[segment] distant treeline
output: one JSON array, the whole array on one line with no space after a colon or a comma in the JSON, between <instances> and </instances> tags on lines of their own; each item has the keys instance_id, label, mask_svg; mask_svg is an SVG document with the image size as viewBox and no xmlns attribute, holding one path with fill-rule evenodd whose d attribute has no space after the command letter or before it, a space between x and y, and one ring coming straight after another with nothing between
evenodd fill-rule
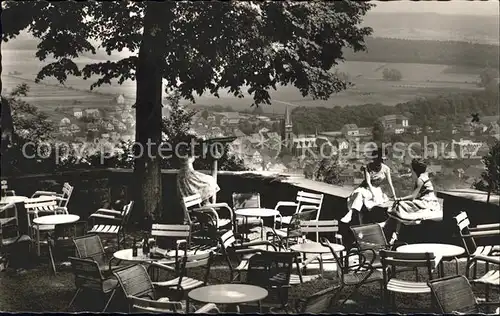
<instances>
[{"instance_id":1,"label":"distant treeline","mask_svg":"<svg viewBox=\"0 0 500 316\"><path fill-rule=\"evenodd\" d=\"M485 116L498 115L498 94L485 91L472 92L446 95L429 98L421 98L391 106L379 104L369 104L354 106L328 108L322 107L297 107L292 112L292 120L295 133L313 134L317 131L338 131L346 124L352 123L362 127L372 127L376 119L382 116L392 114L401 114L409 117L411 125L426 126L439 129L443 122L460 124L467 118L471 118L471 113L479 113Z\"/></svg>"},{"instance_id":2,"label":"distant treeline","mask_svg":"<svg viewBox=\"0 0 500 316\"><path fill-rule=\"evenodd\" d=\"M366 39L367 51L354 53L352 50L346 50L344 56L347 61L361 61L403 63L415 63L438 64L475 67L484 67L488 66L494 68L499 68L499 46L493 45L469 43L468 42L446 41L416 40L411 40L384 38L373 38L371 37Z\"/></svg>"}]
</instances>

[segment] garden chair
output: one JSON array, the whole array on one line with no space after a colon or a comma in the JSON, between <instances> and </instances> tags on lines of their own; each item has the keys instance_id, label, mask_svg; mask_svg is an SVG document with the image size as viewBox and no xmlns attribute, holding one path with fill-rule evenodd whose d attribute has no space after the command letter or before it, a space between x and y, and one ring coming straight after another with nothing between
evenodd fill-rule
<instances>
[{"instance_id":1,"label":"garden chair","mask_svg":"<svg viewBox=\"0 0 500 316\"><path fill-rule=\"evenodd\" d=\"M296 202L286 201L280 201L276 204L275 209L279 211L280 208L287 207L294 207L295 209L294 215L305 210L317 210L316 218L314 219L318 220L319 218L324 196L323 194L309 193L310 192L299 191L296 198ZM284 225L289 225L292 219L292 216L283 216L283 215L275 219L275 224L277 221L280 225L280 229Z\"/></svg>"},{"instance_id":2,"label":"garden chair","mask_svg":"<svg viewBox=\"0 0 500 316\"><path fill-rule=\"evenodd\" d=\"M10 190L8 189L8 185L7 180L1 180L1 196L16 196L16 194L14 190Z\"/></svg>"},{"instance_id":3,"label":"garden chair","mask_svg":"<svg viewBox=\"0 0 500 316\"><path fill-rule=\"evenodd\" d=\"M475 297L471 285L465 276L459 275L455 275L429 281L428 284L431 290L434 299L437 304L440 313L447 314L460 314L464 315L471 314L480 314L485 313L485 307L500 306L500 302L482 302ZM498 314L498 310L494 313Z\"/></svg>"},{"instance_id":4,"label":"garden chair","mask_svg":"<svg viewBox=\"0 0 500 316\"><path fill-rule=\"evenodd\" d=\"M262 287L268 290L268 296L259 303L259 309L261 309L262 304L268 307L273 311L288 311L289 291L291 287L290 280L292 269L296 255L291 252L279 252L264 251L254 255L249 258L248 270L245 283Z\"/></svg>"},{"instance_id":5,"label":"garden chair","mask_svg":"<svg viewBox=\"0 0 500 316\"><path fill-rule=\"evenodd\" d=\"M104 276L110 276L112 271L118 268L118 265L113 265L113 261L116 260L110 252L106 252L103 246L99 235L94 234L92 235L87 235L73 238L73 242L76 250L76 255L78 258L90 260L95 261L99 269Z\"/></svg>"},{"instance_id":6,"label":"garden chair","mask_svg":"<svg viewBox=\"0 0 500 316\"><path fill-rule=\"evenodd\" d=\"M489 268L489 264L493 264L497 266L500 265L500 256L476 256L468 261L466 268L466 276L469 277L470 267L472 265L477 266L477 261L481 261L487 265L485 274L481 277L477 277L477 272L475 271L473 279L470 280L471 283L476 284L482 284L486 286L485 293L485 297L486 301L489 301L490 291L490 286L500 287L500 272L498 269L490 270Z\"/></svg>"},{"instance_id":7,"label":"garden chair","mask_svg":"<svg viewBox=\"0 0 500 316\"><path fill-rule=\"evenodd\" d=\"M214 252L203 252L190 255L186 253L184 254L179 272L179 276L173 279L166 281L161 281L153 282L154 286L177 293L179 300L186 299L186 311L189 311L189 299L187 296L187 292L196 288L207 285L211 266L214 256ZM186 276L188 269L196 268L198 267L205 267L205 272L204 279L200 280ZM153 262L151 265L152 268L157 268L172 271L172 268L158 262Z\"/></svg>"},{"instance_id":8,"label":"garden chair","mask_svg":"<svg viewBox=\"0 0 500 316\"><path fill-rule=\"evenodd\" d=\"M75 249L73 241L73 238L79 237L85 235L87 230L87 223L84 221L79 221L79 222L68 224L63 224L55 225L54 233L48 233L48 242L49 256L51 261L54 274L56 274L55 259L56 257L63 258L65 252L67 255L68 250L74 252L70 255L75 256Z\"/></svg>"},{"instance_id":9,"label":"garden chair","mask_svg":"<svg viewBox=\"0 0 500 316\"><path fill-rule=\"evenodd\" d=\"M253 255L261 252L261 249L252 247L262 246L266 248L266 251L270 246L275 252L277 250L276 246L270 242L264 240L245 243L237 243L235 236L231 229L219 237L219 241L221 252L227 263L230 271L230 282L234 282L237 279L242 280L242 272L246 272L248 268L248 259ZM240 256L238 265L233 266L231 258L235 257Z\"/></svg>"},{"instance_id":10,"label":"garden chair","mask_svg":"<svg viewBox=\"0 0 500 316\"><path fill-rule=\"evenodd\" d=\"M233 208L233 212L240 209L251 208L261 208L261 202L259 193L233 193L232 196ZM239 228L244 226L244 230L254 226L260 226L261 230L261 238L264 239L264 223L262 219L257 217L245 217L237 215L236 214L235 219L237 231L239 234Z\"/></svg>"},{"instance_id":11,"label":"garden chair","mask_svg":"<svg viewBox=\"0 0 500 316\"><path fill-rule=\"evenodd\" d=\"M300 298L295 301L295 305L296 313L301 314L320 314L328 312L332 304L333 299L338 288L337 286L331 287L320 291L306 298Z\"/></svg>"},{"instance_id":12,"label":"garden chair","mask_svg":"<svg viewBox=\"0 0 500 316\"><path fill-rule=\"evenodd\" d=\"M359 251L363 252L370 249L374 250L375 257L372 258L373 253L365 252L366 259L371 261L373 266L376 268L381 268L382 266L378 254L380 250L395 250L398 246L406 244L406 243L393 240L392 243L388 243L386 237L382 228L379 224L367 224L363 225L350 226L350 228L353 234L355 242L355 246ZM402 270L410 270L406 268Z\"/></svg>"},{"instance_id":13,"label":"garden chair","mask_svg":"<svg viewBox=\"0 0 500 316\"><path fill-rule=\"evenodd\" d=\"M159 241L162 237L175 241L175 249L163 249L159 247L155 250L163 256L174 257L175 263L175 270L178 271L180 262L182 261L182 257L186 255L186 254L190 256L196 254L205 252L206 253L215 249L216 248L209 245L197 245L192 242L192 234L190 225L168 224L153 224L152 227L151 235L154 239L157 246L159 245Z\"/></svg>"},{"instance_id":14,"label":"garden chair","mask_svg":"<svg viewBox=\"0 0 500 316\"><path fill-rule=\"evenodd\" d=\"M218 241L219 233L218 229L217 218L214 212L194 211L191 214L191 216L194 220L193 226L191 227L192 231L191 239L193 243L200 246L204 246L208 248L213 248L213 250L216 250Z\"/></svg>"},{"instance_id":15,"label":"garden chair","mask_svg":"<svg viewBox=\"0 0 500 316\"><path fill-rule=\"evenodd\" d=\"M386 301L385 307L387 307L390 299L393 310L396 310L395 293L410 294L426 294L431 292L430 288L427 283L427 281L421 282L417 279L414 281L409 281L397 278L398 271L397 267L427 268L428 281L433 280L433 271L439 262L440 258L438 258L432 253L407 253L385 250L381 250L380 253L384 283L384 297Z\"/></svg>"},{"instance_id":16,"label":"garden chair","mask_svg":"<svg viewBox=\"0 0 500 316\"><path fill-rule=\"evenodd\" d=\"M60 193L49 191L37 191L33 194L31 198L35 198L44 196L55 197L58 202L58 206L67 210L67 206L68 204L74 188L73 186L72 186L67 182L63 184L62 193Z\"/></svg>"},{"instance_id":17,"label":"garden chair","mask_svg":"<svg viewBox=\"0 0 500 316\"><path fill-rule=\"evenodd\" d=\"M208 204L202 205L202 200L200 194L195 194L190 196L182 198L182 206L184 213L186 222L192 225L193 223L191 216L191 211L201 211L214 213L217 220L218 229L223 230L232 229L234 222L234 215L232 210L227 203L222 203ZM221 216L220 211L225 209L227 214L225 216Z\"/></svg>"},{"instance_id":18,"label":"garden chair","mask_svg":"<svg viewBox=\"0 0 500 316\"><path fill-rule=\"evenodd\" d=\"M340 285L337 289L335 294L332 299L337 297L343 293L344 288L350 286L354 287L353 291L348 295L341 305L345 304L349 298L357 292L360 287L366 284L376 282L380 282L381 298L384 298L384 280L382 272L373 267L372 261L368 260L364 254L365 253L372 253L372 258L374 258L374 250L370 249L362 251L352 250L346 255L346 259L344 262L343 258L338 256L331 245L328 239L322 238L320 243L324 246L329 248L334 259L337 265L337 269L340 275ZM352 256L356 256L360 259L358 264L354 265L346 265L345 262L349 262L348 259Z\"/></svg>"},{"instance_id":19,"label":"garden chair","mask_svg":"<svg viewBox=\"0 0 500 316\"><path fill-rule=\"evenodd\" d=\"M320 242L319 233L325 233L334 234L334 238L338 244L343 244L343 239L341 234L339 234L339 225L337 220L303 220L299 222L300 229L305 238L309 233L314 233L316 236L315 242Z\"/></svg>"},{"instance_id":20,"label":"garden chair","mask_svg":"<svg viewBox=\"0 0 500 316\"><path fill-rule=\"evenodd\" d=\"M108 236L116 236L117 240L118 249L120 249L122 244L125 239L125 232L128 221L134 202L132 201L123 207L123 216L117 217L110 216L106 217L100 216L93 216L93 214L88 218L92 220L92 228L87 232L90 234L96 234Z\"/></svg>"},{"instance_id":21,"label":"garden chair","mask_svg":"<svg viewBox=\"0 0 500 316\"><path fill-rule=\"evenodd\" d=\"M267 234L268 239L272 236L272 243L279 243L281 250L288 249L291 244L296 243L302 238L303 238L304 234L301 229L301 222L305 221L309 221L317 217L317 210L307 210L293 215L289 225L285 228L278 229L274 228L269 232Z\"/></svg>"},{"instance_id":22,"label":"garden chair","mask_svg":"<svg viewBox=\"0 0 500 316\"><path fill-rule=\"evenodd\" d=\"M476 246L475 238L499 236L500 234L500 224L493 224L481 225L471 228L470 223L466 212L461 212L455 217L462 242L467 254L467 266L466 275L469 275L469 270L472 266L474 269L473 278L477 278L477 262L483 262L486 266L486 270L488 270L489 257L495 255L500 255L500 246L498 245Z\"/></svg>"},{"instance_id":23,"label":"garden chair","mask_svg":"<svg viewBox=\"0 0 500 316\"><path fill-rule=\"evenodd\" d=\"M70 257L71 266L75 277L75 284L77 289L71 301L68 306L69 309L73 304L79 294L84 290L89 290L101 293L104 296L109 296L104 307L103 312L106 311L115 293L117 287L119 283L114 276L104 277L96 261L89 259Z\"/></svg>"},{"instance_id":24,"label":"garden chair","mask_svg":"<svg viewBox=\"0 0 500 316\"><path fill-rule=\"evenodd\" d=\"M16 204L10 204L0 207L0 264L5 269L8 267L10 255L20 253L16 250L19 245L27 245L29 251L32 240L29 235L29 231L30 231L27 218L26 210L24 209L26 219L22 220L17 208ZM2 217L9 212L10 212L9 217Z\"/></svg>"},{"instance_id":25,"label":"garden chair","mask_svg":"<svg viewBox=\"0 0 500 316\"><path fill-rule=\"evenodd\" d=\"M115 271L114 274L119 282L124 294L127 298L129 303L129 312L158 313L181 313L185 312L185 303L178 301L170 301L170 299L166 297L158 297L156 290L145 267L141 264L137 264ZM212 310L215 305L211 304L208 304L202 307L203 311L208 312Z\"/></svg>"}]
</instances>

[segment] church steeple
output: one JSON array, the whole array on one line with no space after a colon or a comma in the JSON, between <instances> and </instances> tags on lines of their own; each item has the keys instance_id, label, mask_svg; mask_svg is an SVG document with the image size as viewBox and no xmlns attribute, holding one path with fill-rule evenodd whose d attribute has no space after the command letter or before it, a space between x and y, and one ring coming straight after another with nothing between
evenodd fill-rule
<instances>
[{"instance_id":1,"label":"church steeple","mask_svg":"<svg viewBox=\"0 0 500 316\"><path fill-rule=\"evenodd\" d=\"M287 105L285 110L284 117L282 123L282 141L287 144L289 148L293 139L293 126L291 118L291 113L289 109L289 106Z\"/></svg>"}]
</instances>

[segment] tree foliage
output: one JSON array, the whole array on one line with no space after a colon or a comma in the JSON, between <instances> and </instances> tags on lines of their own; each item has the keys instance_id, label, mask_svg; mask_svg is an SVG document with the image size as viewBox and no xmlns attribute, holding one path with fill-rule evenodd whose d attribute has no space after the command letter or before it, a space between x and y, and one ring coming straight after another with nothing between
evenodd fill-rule
<instances>
[{"instance_id":1,"label":"tree foliage","mask_svg":"<svg viewBox=\"0 0 500 316\"><path fill-rule=\"evenodd\" d=\"M492 144L490 150L488 154L482 158L482 162L483 162L485 166L485 171L481 174L482 179L474 184L474 188L485 191L489 191L493 193L500 194L500 143L497 139L496 143Z\"/></svg>"},{"instance_id":2,"label":"tree foliage","mask_svg":"<svg viewBox=\"0 0 500 316\"><path fill-rule=\"evenodd\" d=\"M360 26L363 16L373 5L366 2L351 1L309 2L206 2L202 5L194 2L133 2L129 1L47 2L10 1L3 4L2 21L2 39L6 42L26 30L41 40L36 55L41 61L51 56L56 60L41 68L36 81L51 76L63 83L70 76L81 76L86 79L96 79L91 88L117 80L120 84L129 79L137 81L136 98L136 140L144 146L151 141L157 145L161 142L162 129L161 110L163 85L168 90L178 91L181 97L194 102L194 95L208 93L219 97L219 90L226 90L234 96L243 97L243 86L247 88L255 104L270 103L269 90L279 85L293 85L305 96L326 100L334 93L346 88L345 82L340 80L329 70L343 58L343 47L349 47L356 51L364 49L364 38L372 33L370 28ZM135 164L136 210L158 215L162 210L160 163L157 150L153 148L153 156L144 155L137 158ZM131 56L114 61L89 63L80 68L75 59L85 53L96 53L98 45L109 54L126 49L132 52Z\"/></svg>"},{"instance_id":3,"label":"tree foliage","mask_svg":"<svg viewBox=\"0 0 500 316\"><path fill-rule=\"evenodd\" d=\"M400 81L402 78L402 73L398 70L396 69L392 69L384 68L382 75L382 78L387 81Z\"/></svg>"}]
</instances>

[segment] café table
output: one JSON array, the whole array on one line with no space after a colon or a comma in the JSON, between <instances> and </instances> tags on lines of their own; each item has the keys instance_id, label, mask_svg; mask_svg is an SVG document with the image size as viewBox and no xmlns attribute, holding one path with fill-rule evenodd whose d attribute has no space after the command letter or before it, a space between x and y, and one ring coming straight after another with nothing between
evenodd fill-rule
<instances>
[{"instance_id":1,"label":"caf\u00e9 table","mask_svg":"<svg viewBox=\"0 0 500 316\"><path fill-rule=\"evenodd\" d=\"M209 285L197 288L192 290L188 293L188 297L192 300L205 303L210 303L228 305L227 311L231 311L239 313L239 304L261 301L262 299L266 298L268 294L267 290L258 286L243 284L218 284L216 285Z\"/></svg>"},{"instance_id":2,"label":"caf\u00e9 table","mask_svg":"<svg viewBox=\"0 0 500 316\"><path fill-rule=\"evenodd\" d=\"M242 208L244 209L239 209L234 211L235 214L244 217L244 227L245 225L248 229L248 218L251 217L256 217L260 219L262 217L273 217L280 216L280 212L274 209L264 208ZM245 240L248 240L248 233L246 233ZM245 231L249 231L247 229Z\"/></svg>"},{"instance_id":3,"label":"caf\u00e9 table","mask_svg":"<svg viewBox=\"0 0 500 316\"><path fill-rule=\"evenodd\" d=\"M320 243L311 241L305 241L307 242L300 243L290 246L290 249L293 251L306 254L319 254L319 261L320 275L323 276L323 261L322 254L332 253L331 252L330 248L324 246ZM345 247L343 245L331 243L330 245L335 252L340 252L345 250Z\"/></svg>"},{"instance_id":4,"label":"caf\u00e9 table","mask_svg":"<svg viewBox=\"0 0 500 316\"><path fill-rule=\"evenodd\" d=\"M37 253L39 257L40 255L40 225L51 225L70 224L78 221L81 218L77 215L71 214L58 214L54 215L50 215L38 217L33 219L33 223L37 225Z\"/></svg>"},{"instance_id":5,"label":"caf\u00e9 table","mask_svg":"<svg viewBox=\"0 0 500 316\"><path fill-rule=\"evenodd\" d=\"M419 243L413 244L399 246L396 250L399 252L412 253L419 253L432 252L437 257L441 258L438 264L438 271L441 277L444 277L444 267L443 262L446 259L451 259L455 261L456 269L456 273L459 274L459 266L457 257L462 256L465 252L465 248L458 246L449 244L433 243Z\"/></svg>"}]
</instances>

